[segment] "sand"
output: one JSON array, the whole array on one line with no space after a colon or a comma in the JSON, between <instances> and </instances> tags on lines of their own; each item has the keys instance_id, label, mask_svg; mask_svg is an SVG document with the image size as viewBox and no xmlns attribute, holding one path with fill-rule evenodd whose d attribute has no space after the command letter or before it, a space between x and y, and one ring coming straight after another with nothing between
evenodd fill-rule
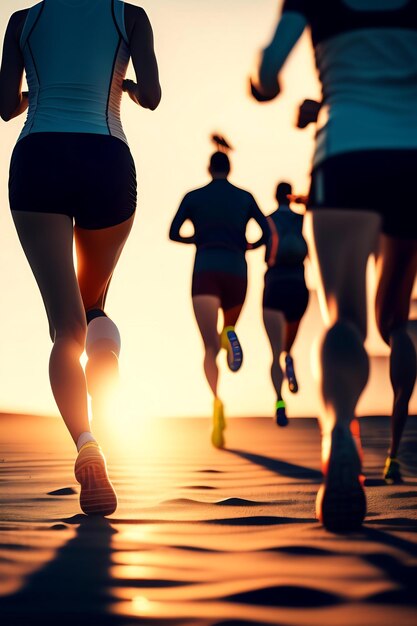
<instances>
[{"instance_id":1,"label":"sand","mask_svg":"<svg viewBox=\"0 0 417 626\"><path fill-rule=\"evenodd\" d=\"M315 419L293 419L288 429L278 429L269 418L229 419L226 451L217 451L209 445L208 422L200 419L140 420L134 434L112 423L105 443L109 469L119 496L119 509L108 519L87 519L78 507L78 486L73 477L74 448L59 419L2 415L0 419L0 503L0 620L4 626L41 624L110 626L139 624L161 626L243 626L272 624L286 626L417 626L417 453L417 418L409 419L402 451L406 483L398 487L386 487L381 478L389 427L387 418L368 417L361 420L367 480L368 512L363 531L349 536L327 533L314 518L314 500L320 482L319 437Z\"/></svg>"}]
</instances>

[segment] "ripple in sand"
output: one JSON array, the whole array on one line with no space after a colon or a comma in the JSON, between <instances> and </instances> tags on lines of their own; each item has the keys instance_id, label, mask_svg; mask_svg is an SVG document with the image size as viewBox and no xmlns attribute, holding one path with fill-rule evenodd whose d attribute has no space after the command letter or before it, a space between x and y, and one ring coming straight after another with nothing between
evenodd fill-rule
<instances>
[{"instance_id":1,"label":"ripple in sand","mask_svg":"<svg viewBox=\"0 0 417 626\"><path fill-rule=\"evenodd\" d=\"M226 518L222 519L206 520L205 523L212 524L238 526L261 526L304 523L314 523L318 521L314 518L296 518L272 516L258 516L246 517L242 518Z\"/></svg>"},{"instance_id":2,"label":"ripple in sand","mask_svg":"<svg viewBox=\"0 0 417 626\"><path fill-rule=\"evenodd\" d=\"M298 586L282 585L262 588L228 596L225 599L232 602L265 606L306 607L321 607L335 605L341 603L342 599L337 595L327 592L307 587Z\"/></svg>"},{"instance_id":3,"label":"ripple in sand","mask_svg":"<svg viewBox=\"0 0 417 626\"><path fill-rule=\"evenodd\" d=\"M63 488L49 492L48 491L47 495L52 496L65 496L77 494L77 492L74 488L70 487L65 487L67 488Z\"/></svg>"},{"instance_id":4,"label":"ripple in sand","mask_svg":"<svg viewBox=\"0 0 417 626\"><path fill-rule=\"evenodd\" d=\"M249 500L235 497L236 498L229 498L213 503L219 506L243 506L248 507L246 506L274 505L276 502L265 502Z\"/></svg>"}]
</instances>

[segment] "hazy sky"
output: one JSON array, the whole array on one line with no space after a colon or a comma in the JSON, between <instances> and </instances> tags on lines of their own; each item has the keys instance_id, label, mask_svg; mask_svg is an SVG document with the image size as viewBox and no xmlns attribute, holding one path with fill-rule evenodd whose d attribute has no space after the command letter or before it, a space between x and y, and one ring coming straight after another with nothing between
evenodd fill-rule
<instances>
[{"instance_id":1,"label":"hazy sky","mask_svg":"<svg viewBox=\"0 0 417 626\"><path fill-rule=\"evenodd\" d=\"M123 105L123 123L138 170L139 202L135 225L117 269L109 292L107 312L118 323L122 336L121 369L125 404L121 410L139 418L158 415L205 415L211 413L211 397L203 375L201 342L192 313L190 291L194 248L168 242L169 224L185 191L208 183L207 162L212 150L208 137L214 129L224 133L235 148L231 181L253 192L265 214L275 209L273 194L277 182L288 179L300 194L307 191L314 130L299 131L293 126L298 105L305 97L318 98L319 92L308 36L303 38L285 68L282 97L271 105L259 106L247 96L247 78L257 50L270 36L280 3L275 0L146 0L140 3L147 11L153 25L164 100L156 112L143 111L126 98ZM45 314L37 288L15 234L8 207L7 182L10 155L23 122L23 116L7 124L0 122L0 286L2 294L0 360L0 410L57 414L47 375L50 344ZM269 376L270 350L262 324L260 308L264 267L262 250L248 254L250 284L247 301L238 328L245 352L245 364L237 376L227 372L221 357L221 392L229 415L272 415L275 398ZM316 415L318 408L317 393L310 366L310 347L322 328L314 293L294 351L300 383L299 395L289 398L289 415ZM360 404L364 413L390 412L391 397L385 358L374 358L371 384ZM19 0L2 0L0 7L0 34L4 32L12 11L36 4ZM372 328L369 344L374 354L387 354ZM309 285L314 287L314 275L308 271Z\"/></svg>"}]
</instances>

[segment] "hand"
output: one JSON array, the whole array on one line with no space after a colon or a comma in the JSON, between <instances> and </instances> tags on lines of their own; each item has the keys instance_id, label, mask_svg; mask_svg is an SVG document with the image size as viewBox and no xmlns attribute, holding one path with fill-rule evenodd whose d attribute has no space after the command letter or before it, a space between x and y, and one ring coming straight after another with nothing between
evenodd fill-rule
<instances>
[{"instance_id":1,"label":"hand","mask_svg":"<svg viewBox=\"0 0 417 626\"><path fill-rule=\"evenodd\" d=\"M127 92L132 101L138 104L137 89L138 85L134 81L129 79L125 79L122 84L122 91Z\"/></svg>"},{"instance_id":2,"label":"hand","mask_svg":"<svg viewBox=\"0 0 417 626\"><path fill-rule=\"evenodd\" d=\"M300 106L298 112L298 118L296 123L296 127L302 129L306 128L310 123L316 123L317 121L319 112L321 107L321 103L310 99L306 99Z\"/></svg>"},{"instance_id":3,"label":"hand","mask_svg":"<svg viewBox=\"0 0 417 626\"><path fill-rule=\"evenodd\" d=\"M255 85L251 78L249 79L250 85L250 91L253 98L259 102L263 103L272 101L278 95L280 91L278 83L277 82L276 89L267 92L259 85Z\"/></svg>"},{"instance_id":4,"label":"hand","mask_svg":"<svg viewBox=\"0 0 417 626\"><path fill-rule=\"evenodd\" d=\"M287 194L287 197L290 202L293 202L297 204L302 204L306 205L308 201L308 197L307 195Z\"/></svg>"}]
</instances>

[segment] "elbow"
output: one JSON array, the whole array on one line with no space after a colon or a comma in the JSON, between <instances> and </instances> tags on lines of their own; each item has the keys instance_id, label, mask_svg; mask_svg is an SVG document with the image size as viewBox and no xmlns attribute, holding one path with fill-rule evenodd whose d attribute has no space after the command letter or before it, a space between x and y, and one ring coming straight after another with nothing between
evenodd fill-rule
<instances>
[{"instance_id":1,"label":"elbow","mask_svg":"<svg viewBox=\"0 0 417 626\"><path fill-rule=\"evenodd\" d=\"M0 115L1 119L5 122L9 122L13 117L13 110L12 112L9 108L2 106L0 108Z\"/></svg>"},{"instance_id":2,"label":"elbow","mask_svg":"<svg viewBox=\"0 0 417 626\"><path fill-rule=\"evenodd\" d=\"M142 101L142 106L152 111L153 111L159 106L162 96L161 89L158 85L158 88L144 95Z\"/></svg>"}]
</instances>

